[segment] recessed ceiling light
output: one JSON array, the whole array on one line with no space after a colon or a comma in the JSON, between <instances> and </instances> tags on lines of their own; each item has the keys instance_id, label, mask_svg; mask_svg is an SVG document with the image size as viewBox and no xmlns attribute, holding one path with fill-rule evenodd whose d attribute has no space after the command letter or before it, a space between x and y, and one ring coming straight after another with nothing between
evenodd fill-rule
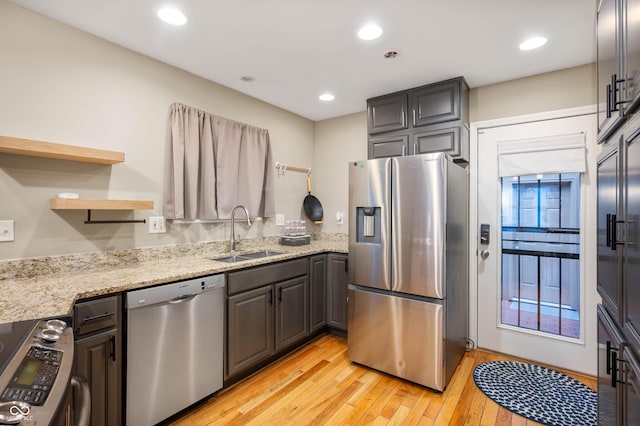
<instances>
[{"instance_id":1,"label":"recessed ceiling light","mask_svg":"<svg viewBox=\"0 0 640 426\"><path fill-rule=\"evenodd\" d=\"M374 24L369 24L362 27L358 32L358 37L363 40L372 40L376 39L382 35L382 29L378 25Z\"/></svg>"},{"instance_id":2,"label":"recessed ceiling light","mask_svg":"<svg viewBox=\"0 0 640 426\"><path fill-rule=\"evenodd\" d=\"M522 50L530 50L538 48L546 44L547 43L547 39L543 37L533 37L526 40L519 45L519 49Z\"/></svg>"},{"instance_id":3,"label":"recessed ceiling light","mask_svg":"<svg viewBox=\"0 0 640 426\"><path fill-rule=\"evenodd\" d=\"M319 96L319 98L320 100L325 101L331 101L335 99L335 96L329 93L325 93Z\"/></svg>"},{"instance_id":4,"label":"recessed ceiling light","mask_svg":"<svg viewBox=\"0 0 640 426\"><path fill-rule=\"evenodd\" d=\"M187 22L186 16L180 11L174 8L166 7L158 10L157 15L161 20L169 24L178 26L183 25Z\"/></svg>"}]
</instances>

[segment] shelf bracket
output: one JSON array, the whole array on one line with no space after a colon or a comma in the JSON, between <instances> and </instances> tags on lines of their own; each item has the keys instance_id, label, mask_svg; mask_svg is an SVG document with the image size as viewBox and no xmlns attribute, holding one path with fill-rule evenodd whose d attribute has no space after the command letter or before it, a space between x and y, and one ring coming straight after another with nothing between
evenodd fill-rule
<instances>
[{"instance_id":1,"label":"shelf bracket","mask_svg":"<svg viewBox=\"0 0 640 426\"><path fill-rule=\"evenodd\" d=\"M91 217L91 209L90 209L88 210L87 211L87 220L83 222L86 224L112 224L133 223L146 223L146 219L138 220L92 220Z\"/></svg>"},{"instance_id":2,"label":"shelf bracket","mask_svg":"<svg viewBox=\"0 0 640 426\"><path fill-rule=\"evenodd\" d=\"M284 175L285 171L289 170L299 172L306 173L310 175L312 170L310 168L291 165L281 163L277 161L275 165L275 167L278 171L277 175Z\"/></svg>"}]
</instances>

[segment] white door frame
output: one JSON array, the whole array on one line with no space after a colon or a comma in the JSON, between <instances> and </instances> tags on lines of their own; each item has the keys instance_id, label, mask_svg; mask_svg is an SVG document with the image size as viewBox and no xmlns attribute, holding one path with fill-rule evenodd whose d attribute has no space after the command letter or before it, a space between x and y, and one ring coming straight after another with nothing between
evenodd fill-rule
<instances>
[{"instance_id":1,"label":"white door frame","mask_svg":"<svg viewBox=\"0 0 640 426\"><path fill-rule=\"evenodd\" d=\"M597 112L596 105L586 106L525 115L509 117L470 123L470 156L469 171L470 179L469 228L470 232L469 245L469 292L469 338L477 344L478 334L478 263L477 258L479 235L479 227L477 215L478 203L478 132L484 129L538 121L542 121L574 116L593 114ZM595 328L587 327L586 331L595 335ZM589 308L588 299L585 308ZM587 281L586 286L591 285Z\"/></svg>"}]
</instances>

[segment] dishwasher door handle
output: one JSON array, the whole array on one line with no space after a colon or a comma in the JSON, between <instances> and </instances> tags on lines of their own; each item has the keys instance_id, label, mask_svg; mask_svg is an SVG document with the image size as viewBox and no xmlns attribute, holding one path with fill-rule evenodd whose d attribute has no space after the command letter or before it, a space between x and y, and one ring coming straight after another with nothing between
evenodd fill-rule
<instances>
[{"instance_id":1,"label":"dishwasher door handle","mask_svg":"<svg viewBox=\"0 0 640 426\"><path fill-rule=\"evenodd\" d=\"M191 294L189 295L182 295L172 299L167 302L170 304L177 304L182 303L188 301L192 299L197 295L195 294Z\"/></svg>"}]
</instances>

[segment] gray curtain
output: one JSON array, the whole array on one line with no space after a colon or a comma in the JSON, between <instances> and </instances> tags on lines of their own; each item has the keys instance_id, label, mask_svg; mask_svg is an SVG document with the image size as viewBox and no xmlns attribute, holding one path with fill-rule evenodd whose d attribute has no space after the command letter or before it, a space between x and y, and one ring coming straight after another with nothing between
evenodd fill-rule
<instances>
[{"instance_id":1,"label":"gray curtain","mask_svg":"<svg viewBox=\"0 0 640 426\"><path fill-rule=\"evenodd\" d=\"M234 205L242 204L247 208L251 217L270 217L275 214L274 201L273 163L269 135L267 130L212 115L204 111L181 104L175 103L170 106L170 152L168 169L165 181L164 214L167 219L229 219Z\"/></svg>"}]
</instances>

